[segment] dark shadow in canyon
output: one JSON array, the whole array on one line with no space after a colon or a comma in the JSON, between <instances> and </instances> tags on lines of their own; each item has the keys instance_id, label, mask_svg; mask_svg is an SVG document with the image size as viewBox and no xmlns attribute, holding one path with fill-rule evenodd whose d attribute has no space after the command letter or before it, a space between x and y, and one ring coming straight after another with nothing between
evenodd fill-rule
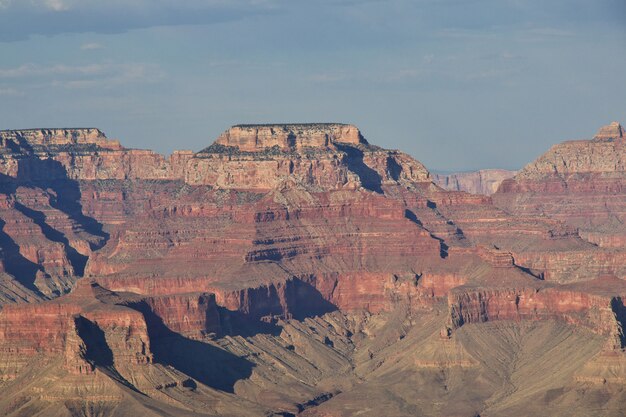
<instances>
[{"instance_id":1,"label":"dark shadow in canyon","mask_svg":"<svg viewBox=\"0 0 626 417\"><path fill-rule=\"evenodd\" d=\"M68 259L76 275L83 276L88 257L77 252L70 244L66 236L46 223L45 215L43 212L31 209L16 201L14 207L20 212L33 221L42 231L42 232L47 239L54 242L61 243L64 247Z\"/></svg>"},{"instance_id":2,"label":"dark shadow in canyon","mask_svg":"<svg viewBox=\"0 0 626 417\"><path fill-rule=\"evenodd\" d=\"M445 243L444 239L437 236L423 226L423 223L419 220L414 212L406 208L405 213L405 218L416 224L425 230L430 233L430 237L438 241L440 246L439 250L441 259L444 259L448 257L449 246ZM459 230L461 229L456 229Z\"/></svg>"},{"instance_id":3,"label":"dark shadow in canyon","mask_svg":"<svg viewBox=\"0 0 626 417\"><path fill-rule=\"evenodd\" d=\"M284 298L280 297L274 285L264 289L252 289L247 296L256 301L254 311L245 313L240 311L232 311L222 307L218 307L222 331L224 335L249 337L259 334L279 335L282 330L276 323L279 318L291 318L301 321L307 318L318 316L338 310L336 306L325 299L319 291L307 281L314 279L313 275L302 279L295 277L285 282ZM286 302L286 306L281 303L281 298Z\"/></svg>"},{"instance_id":4,"label":"dark shadow in canyon","mask_svg":"<svg viewBox=\"0 0 626 417\"><path fill-rule=\"evenodd\" d=\"M423 223L419 220L414 212L408 209L406 209L405 212L405 217L414 223L415 223L421 227L423 227Z\"/></svg>"},{"instance_id":5,"label":"dark shadow in canyon","mask_svg":"<svg viewBox=\"0 0 626 417\"><path fill-rule=\"evenodd\" d=\"M626 347L626 334L624 333L626 330L626 307L622 298L620 297L615 297L611 299L611 308L614 314L616 319L621 326L622 331L619 335L620 343L622 349Z\"/></svg>"},{"instance_id":6,"label":"dark shadow in canyon","mask_svg":"<svg viewBox=\"0 0 626 417\"><path fill-rule=\"evenodd\" d=\"M449 247L442 238L435 236L437 235L431 234L431 237L439 242L440 250L439 248L440 256L443 260L444 259L448 257L449 253L448 254Z\"/></svg>"},{"instance_id":7,"label":"dark shadow in canyon","mask_svg":"<svg viewBox=\"0 0 626 417\"><path fill-rule=\"evenodd\" d=\"M335 143L336 147L347 154L345 159L349 170L358 175L364 188L383 195L382 182L381 176L374 170L364 163L364 152L357 148L346 144Z\"/></svg>"},{"instance_id":8,"label":"dark shadow in canyon","mask_svg":"<svg viewBox=\"0 0 626 417\"><path fill-rule=\"evenodd\" d=\"M402 166L398 164L396 160L391 156L390 155L387 159L387 171L389 175L394 181L398 181L402 172Z\"/></svg>"},{"instance_id":9,"label":"dark shadow in canyon","mask_svg":"<svg viewBox=\"0 0 626 417\"><path fill-rule=\"evenodd\" d=\"M20 252L19 246L4 230L6 222L0 218L0 247L3 253L4 269L18 281L22 285L29 290L40 296L43 295L34 283L37 276L37 272L41 271L41 267L24 257Z\"/></svg>"},{"instance_id":10,"label":"dark shadow in canyon","mask_svg":"<svg viewBox=\"0 0 626 417\"><path fill-rule=\"evenodd\" d=\"M535 272L529 268L519 265L515 264L515 260L513 260L513 266L523 272L539 280L544 280L544 272Z\"/></svg>"},{"instance_id":11,"label":"dark shadow in canyon","mask_svg":"<svg viewBox=\"0 0 626 417\"><path fill-rule=\"evenodd\" d=\"M95 323L82 316L77 316L75 319L76 330L78 335L85 345L85 359L93 365L101 370L109 376L136 392L140 392L116 370L114 364L114 356L106 340L104 331Z\"/></svg>"},{"instance_id":12,"label":"dark shadow in canyon","mask_svg":"<svg viewBox=\"0 0 626 417\"><path fill-rule=\"evenodd\" d=\"M220 321L221 335L251 337L260 334L265 334L274 336L278 336L282 332L282 327L276 324L276 318L259 318L237 311L232 311L218 305L218 309Z\"/></svg>"},{"instance_id":13,"label":"dark shadow in canyon","mask_svg":"<svg viewBox=\"0 0 626 417\"><path fill-rule=\"evenodd\" d=\"M32 145L25 138L17 138L17 143L11 140L7 141L5 145L15 156L18 163L16 179L1 174L0 181L4 186L7 182L13 185L12 194L20 186L31 188L36 187L44 191L51 190L50 197L50 203L52 207L64 213L85 231L99 238L99 243L90 242L93 251L104 245L110 236L103 230L103 226L96 220L83 214L81 202L81 192L78 181L70 178L63 164L49 157L44 159L39 156L48 155L48 149L38 155ZM75 147L78 145L56 145L59 151L67 152L71 155L75 153L84 152L85 148ZM90 147L90 151L96 151Z\"/></svg>"},{"instance_id":14,"label":"dark shadow in canyon","mask_svg":"<svg viewBox=\"0 0 626 417\"><path fill-rule=\"evenodd\" d=\"M0 174L0 192L14 199L14 208L19 212L33 221L41 230L45 237L51 241L61 243L64 247L66 255L74 270L75 276L83 276L88 257L79 253L70 244L67 236L49 224L43 212L27 206L25 202L16 200L16 193L19 187L36 190L46 196L51 207L62 212L81 229L91 235L92 239L86 239L92 250L100 249L107 242L109 235L103 229L103 225L96 220L83 214L81 201L81 192L78 182L69 178L66 169L60 162L50 159L41 159L35 155L31 146L25 142L18 145L9 141L6 146L16 153L21 153L26 155L18 159L17 177ZM0 243L5 253L5 269L27 288L40 294L34 283L38 269L43 271L41 267L23 257L20 253L20 246L3 230L0 234ZM0 227L4 228L5 222L1 223Z\"/></svg>"},{"instance_id":15,"label":"dark shadow in canyon","mask_svg":"<svg viewBox=\"0 0 626 417\"><path fill-rule=\"evenodd\" d=\"M323 315L338 310L336 306L324 298L320 292L310 282L314 277L310 276L302 279L295 278L287 282L287 286L286 293L288 300L292 300L290 304L291 314L293 318L300 321L309 318Z\"/></svg>"},{"instance_id":16,"label":"dark shadow in canyon","mask_svg":"<svg viewBox=\"0 0 626 417\"><path fill-rule=\"evenodd\" d=\"M145 301L127 304L128 306L142 313L146 321L148 334L150 339L151 350L154 356L154 361L167 366L171 366L198 381L212 388L231 393L234 393L234 386L237 381L247 378L251 375L254 364L246 359L239 357L216 346L187 338L170 330Z\"/></svg>"},{"instance_id":17,"label":"dark shadow in canyon","mask_svg":"<svg viewBox=\"0 0 626 417\"><path fill-rule=\"evenodd\" d=\"M85 358L90 362L96 366L107 367L112 367L114 362L113 359L113 354L106 341L105 334L96 324L81 316L75 317L75 322L78 335L83 341L86 347L85 354Z\"/></svg>"},{"instance_id":18,"label":"dark shadow in canyon","mask_svg":"<svg viewBox=\"0 0 626 417\"><path fill-rule=\"evenodd\" d=\"M18 186L34 186L43 190L52 190L49 201L51 206L67 215L70 219L76 223L86 232L98 238L98 242L90 242L91 249L96 250L104 246L110 236L103 229L103 225L94 218L84 215L81 203L81 191L77 181L69 178L65 167L59 162L52 159L40 159L35 156L19 160L17 178L19 179Z\"/></svg>"}]
</instances>

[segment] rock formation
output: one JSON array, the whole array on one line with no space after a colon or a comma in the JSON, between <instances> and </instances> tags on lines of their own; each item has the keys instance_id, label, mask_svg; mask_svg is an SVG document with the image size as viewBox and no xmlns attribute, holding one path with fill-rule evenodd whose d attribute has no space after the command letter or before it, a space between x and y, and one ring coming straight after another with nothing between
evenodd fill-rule
<instances>
[{"instance_id":1,"label":"rock formation","mask_svg":"<svg viewBox=\"0 0 626 417\"><path fill-rule=\"evenodd\" d=\"M463 191L474 194L479 194L490 195L496 192L502 181L513 177L518 172L514 171L501 169L485 169L483 170L445 174L432 174L435 183L445 189L451 191Z\"/></svg>"},{"instance_id":2,"label":"rock formation","mask_svg":"<svg viewBox=\"0 0 626 417\"><path fill-rule=\"evenodd\" d=\"M570 141L553 146L549 151L525 167L513 178L503 182L494 198L496 204L515 214L547 216L564 222L578 229L580 235L585 239L600 246L620 248L624 246L624 240L626 213L624 194L624 182L626 178L626 140L624 136L624 130L619 123L615 122L607 126L601 128L593 139Z\"/></svg>"},{"instance_id":3,"label":"rock formation","mask_svg":"<svg viewBox=\"0 0 626 417\"><path fill-rule=\"evenodd\" d=\"M597 141L612 142L615 141L625 141L625 131L619 122L612 122L612 123L599 129L599 130L592 140Z\"/></svg>"},{"instance_id":4,"label":"rock formation","mask_svg":"<svg viewBox=\"0 0 626 417\"><path fill-rule=\"evenodd\" d=\"M46 129L0 132L0 409L2 415L229 415L233 416L468 415L620 415L626 395L619 388L626 380L626 307L625 193L624 131L618 123L601 129L594 139L560 144L502 184L491 197L490 187L507 173L449 177L446 181L451 190L440 189L424 166L406 154L369 144L355 126L340 124L235 125L201 152L179 151L166 158L151 151L128 149L96 129Z\"/></svg>"},{"instance_id":5,"label":"rock formation","mask_svg":"<svg viewBox=\"0 0 626 417\"><path fill-rule=\"evenodd\" d=\"M333 147L335 143L346 143L355 145L367 144L357 127L350 125L326 123L313 124L254 125L240 125L234 126L219 136L214 144L236 148L242 152L262 152L269 148L276 147L282 151L302 150L308 148L318 148L327 149Z\"/></svg>"}]
</instances>

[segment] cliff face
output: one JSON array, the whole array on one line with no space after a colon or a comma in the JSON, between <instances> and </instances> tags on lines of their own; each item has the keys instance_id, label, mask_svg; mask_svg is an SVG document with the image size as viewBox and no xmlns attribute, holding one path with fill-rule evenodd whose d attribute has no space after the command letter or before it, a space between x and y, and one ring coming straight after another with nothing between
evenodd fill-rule
<instances>
[{"instance_id":1,"label":"cliff face","mask_svg":"<svg viewBox=\"0 0 626 417\"><path fill-rule=\"evenodd\" d=\"M507 344L530 328L556 332L554 341L546 336L527 357L548 359L556 343L576 352L580 381L595 383L610 373L619 382L624 345L626 256L622 246L626 235L619 225L623 212L623 129L615 124L601 130L594 140L560 144L502 185L494 196L483 195L498 179L490 174L450 179L454 192L436 187L424 166L406 154L369 145L355 126L338 124L235 125L201 152L179 151L166 158L149 151L127 149L95 129L47 129L0 132L0 372L3 413L26 414L32 407L58 414L56 406L75 414L126 412L165 415L208 413L220 415L314 415L322 404L351 404L350 391L360 399L370 383L395 392L436 387L422 394L443 406L411 405L432 415L470 415L499 400L497 387L516 377L515 370L497 368L513 358L486 358L483 343ZM471 395L441 378L453 370L478 390ZM574 368L553 387L557 390L572 384ZM458 188L471 186L482 193L458 192ZM406 381L407 371L421 380ZM515 340L513 350L527 342Z\"/></svg>"},{"instance_id":2,"label":"cliff face","mask_svg":"<svg viewBox=\"0 0 626 417\"><path fill-rule=\"evenodd\" d=\"M0 173L23 181L82 180L166 179L171 180L184 178L184 166L193 153L185 151L174 152L168 159L151 151L143 150L127 149L121 146L119 141L107 139L103 133L96 129L40 129L19 131L0 131Z\"/></svg>"},{"instance_id":3,"label":"cliff face","mask_svg":"<svg viewBox=\"0 0 626 417\"><path fill-rule=\"evenodd\" d=\"M37 147L45 149L68 146L89 147L89 145L105 149L118 150L123 149L118 141L114 141L108 140L103 132L98 129L92 128L73 128L71 129L38 129L16 130L8 130L0 131L0 143L3 148L10 147L30 148Z\"/></svg>"},{"instance_id":4,"label":"cliff face","mask_svg":"<svg viewBox=\"0 0 626 417\"><path fill-rule=\"evenodd\" d=\"M267 148L277 147L282 151L301 150L308 148L332 148L335 143L346 143L355 145L367 143L356 126L341 124L323 124L295 124L273 125L236 125L218 137L215 144L230 147L235 147L244 152L262 152Z\"/></svg>"},{"instance_id":5,"label":"cliff face","mask_svg":"<svg viewBox=\"0 0 626 417\"><path fill-rule=\"evenodd\" d=\"M224 133L209 147L195 154L189 151L176 151L168 158L147 150L126 149L117 142L109 140L98 129L49 129L0 132L0 173L22 181L77 180L180 180L192 185L208 185L221 188L271 190L286 178L294 178L303 183L323 189L336 188L380 187L381 179L394 181L401 177L416 181L429 181L429 173L420 163L397 151L388 151L369 145L355 126L337 124L305 124L301 125L249 125L235 126Z\"/></svg>"},{"instance_id":6,"label":"cliff face","mask_svg":"<svg viewBox=\"0 0 626 417\"><path fill-rule=\"evenodd\" d=\"M451 191L463 191L474 194L490 195L496 192L501 183L505 180L513 177L518 171L514 171L501 169L485 169L472 172L464 172L448 174L432 174L435 183L445 189Z\"/></svg>"},{"instance_id":7,"label":"cliff face","mask_svg":"<svg viewBox=\"0 0 626 417\"><path fill-rule=\"evenodd\" d=\"M190 185L212 185L222 188L232 189L271 190L288 177L305 185L314 187L318 190L367 188L379 192L382 181L394 181L404 178L414 181L429 181L429 173L420 163L399 152L384 150L368 144L356 127L350 125L330 124L309 124L305 125L264 125L236 126L223 133L213 145L196 154L187 166L185 180Z\"/></svg>"},{"instance_id":8,"label":"cliff face","mask_svg":"<svg viewBox=\"0 0 626 417\"><path fill-rule=\"evenodd\" d=\"M553 146L550 150L533 162L524 167L511 181L507 181L508 186L502 190L516 188L513 184L517 181L546 180L553 178L560 178L567 182L574 175L597 175L601 178L622 178L626 169L625 148L626 140L623 136L623 129L619 123L615 122L610 125L602 127L593 139L569 141ZM585 189L588 185L571 181L574 189Z\"/></svg>"},{"instance_id":9,"label":"cliff face","mask_svg":"<svg viewBox=\"0 0 626 417\"><path fill-rule=\"evenodd\" d=\"M626 231L623 225L626 218L626 205L624 183L626 179L626 140L623 135L624 130L619 123L615 122L600 129L597 135L591 140L568 141L554 146L535 161L529 164L513 178L503 182L494 198L496 204L516 214L535 215L545 215L562 221L578 229L581 236L595 244L610 247L622 247L625 241L623 236Z\"/></svg>"},{"instance_id":10,"label":"cliff face","mask_svg":"<svg viewBox=\"0 0 626 417\"><path fill-rule=\"evenodd\" d=\"M512 321L557 319L576 326L588 328L592 331L607 337L606 348L613 351L618 351L626 347L623 326L622 312L624 308L622 292L626 291L625 281L606 275L596 280L592 284L542 288L473 288L459 287L451 291L448 301L451 326L458 328L464 324L503 320Z\"/></svg>"}]
</instances>

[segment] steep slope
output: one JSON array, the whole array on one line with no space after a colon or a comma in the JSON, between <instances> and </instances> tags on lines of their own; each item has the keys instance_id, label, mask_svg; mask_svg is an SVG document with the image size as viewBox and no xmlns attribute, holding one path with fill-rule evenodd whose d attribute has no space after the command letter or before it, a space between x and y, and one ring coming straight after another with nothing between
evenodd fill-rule
<instances>
[{"instance_id":1,"label":"steep slope","mask_svg":"<svg viewBox=\"0 0 626 417\"><path fill-rule=\"evenodd\" d=\"M615 122L600 129L592 140L569 141L554 146L535 161L529 164L512 179L504 181L494 196L494 202L508 211L515 214L546 216L563 221L579 229L581 236L599 246L620 248L624 246L626 233L626 192L624 185L626 178L626 140L623 127L619 123Z\"/></svg>"}]
</instances>

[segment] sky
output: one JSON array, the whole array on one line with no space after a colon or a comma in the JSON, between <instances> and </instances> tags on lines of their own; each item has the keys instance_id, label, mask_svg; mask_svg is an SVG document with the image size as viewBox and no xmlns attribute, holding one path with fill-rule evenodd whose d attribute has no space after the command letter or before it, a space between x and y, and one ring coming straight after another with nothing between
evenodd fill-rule
<instances>
[{"instance_id":1,"label":"sky","mask_svg":"<svg viewBox=\"0 0 626 417\"><path fill-rule=\"evenodd\" d=\"M127 0L0 0L0 129L47 127L97 127L129 148L149 148L168 155L175 149L201 150L231 125L242 123L339 122L356 124L371 143L407 152L433 170L459 171L486 168L518 169L562 140L591 137L599 127L614 120L626 123L626 0Z\"/></svg>"}]
</instances>

